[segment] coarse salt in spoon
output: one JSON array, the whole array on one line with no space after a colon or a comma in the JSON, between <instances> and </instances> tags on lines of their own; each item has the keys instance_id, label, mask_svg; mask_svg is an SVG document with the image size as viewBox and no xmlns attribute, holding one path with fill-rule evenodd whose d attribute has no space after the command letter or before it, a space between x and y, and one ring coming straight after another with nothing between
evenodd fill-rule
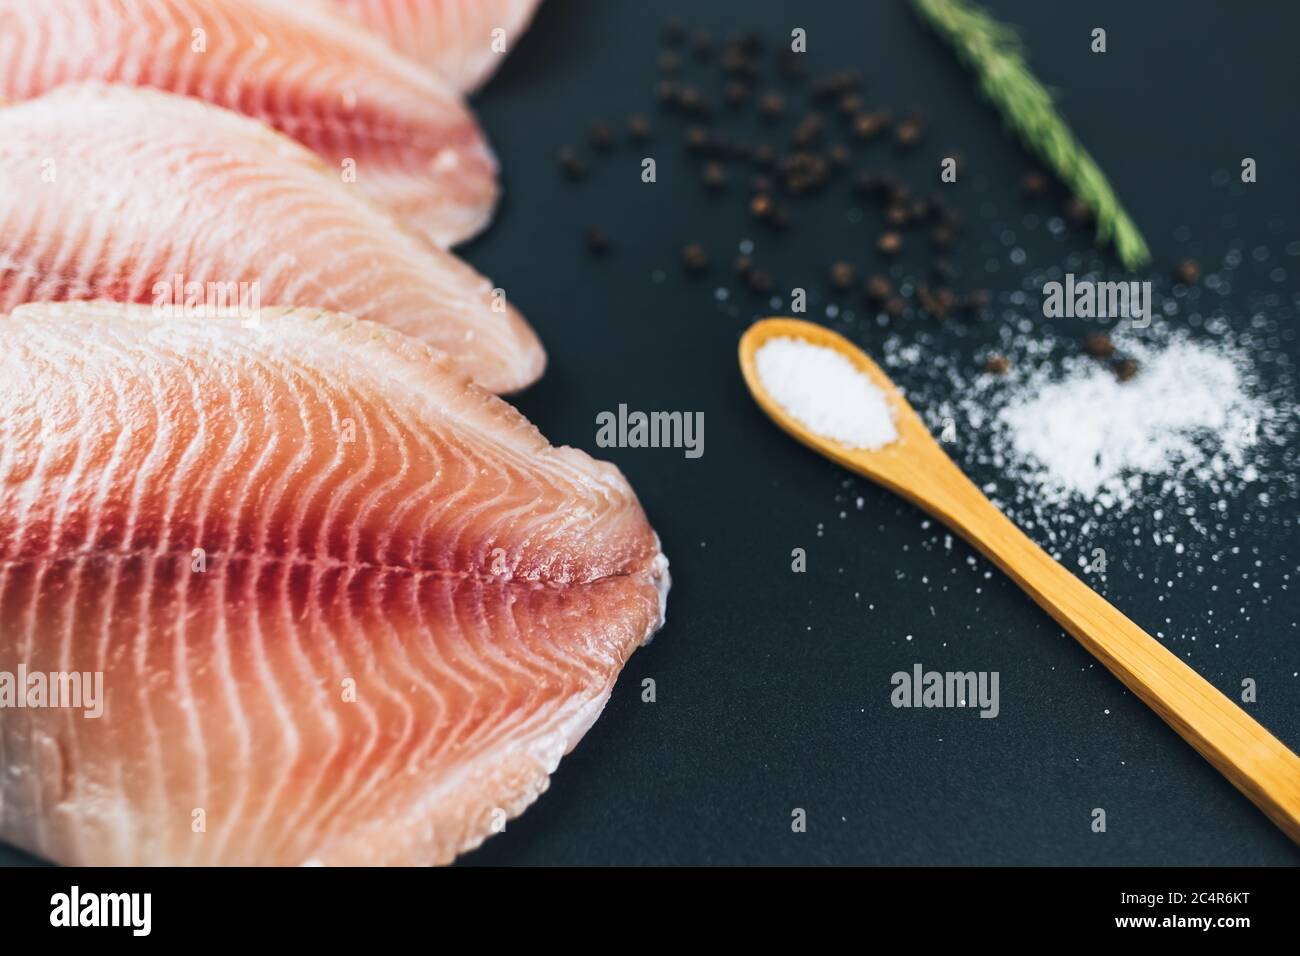
<instances>
[{"instance_id":1,"label":"coarse salt in spoon","mask_svg":"<svg viewBox=\"0 0 1300 956\"><path fill-rule=\"evenodd\" d=\"M741 338L738 357L747 386L760 407L788 434L832 460L894 491L947 525L989 558L1080 643L1274 821L1292 839L1300 844L1300 758L1201 676L1048 555L1000 512L948 457L887 375L864 353L841 335L812 323L781 317L756 322Z\"/></svg>"}]
</instances>

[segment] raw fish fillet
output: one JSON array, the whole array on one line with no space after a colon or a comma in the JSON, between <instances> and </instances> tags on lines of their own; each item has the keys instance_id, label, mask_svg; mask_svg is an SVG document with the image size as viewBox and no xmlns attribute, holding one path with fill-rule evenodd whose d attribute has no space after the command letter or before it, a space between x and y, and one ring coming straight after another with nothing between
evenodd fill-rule
<instances>
[{"instance_id":1,"label":"raw fish fillet","mask_svg":"<svg viewBox=\"0 0 1300 956\"><path fill-rule=\"evenodd\" d=\"M486 82L528 27L540 0L338 0L355 16L382 36L397 49L443 76L458 89L467 93L472 92ZM494 46L493 30L504 30L505 49L500 52Z\"/></svg>"},{"instance_id":2,"label":"raw fish fillet","mask_svg":"<svg viewBox=\"0 0 1300 956\"><path fill-rule=\"evenodd\" d=\"M451 255L402 230L387 212L341 182L316 155L260 123L195 100L143 88L88 84L63 87L43 97L0 109L0 314L23 302L97 298L141 302L156 302L155 282L256 283L261 304L323 307L381 321L455 355L479 384L496 391L513 391L537 380L546 356L531 329L482 276Z\"/></svg>"},{"instance_id":3,"label":"raw fish fillet","mask_svg":"<svg viewBox=\"0 0 1300 956\"><path fill-rule=\"evenodd\" d=\"M552 447L514 408L471 384L445 356L376 324L314 310L278 310L250 330L235 316L159 319L149 307L74 302L25 306L0 319L0 671L103 673L105 708L99 719L73 708L0 708L0 839L64 864L424 864L445 862L478 843L539 796L560 759L596 720L624 662L661 625L669 575L655 535L619 470L572 449Z\"/></svg>"},{"instance_id":4,"label":"raw fish fillet","mask_svg":"<svg viewBox=\"0 0 1300 956\"><path fill-rule=\"evenodd\" d=\"M293 136L324 157L338 177L355 167L354 188L390 208L412 231L444 246L472 236L488 223L498 195L495 160L478 125L455 90L438 77L401 57L331 4L301 0L0 0L0 99L28 99L65 83L90 80L151 86L205 100L253 116Z\"/></svg>"}]
</instances>

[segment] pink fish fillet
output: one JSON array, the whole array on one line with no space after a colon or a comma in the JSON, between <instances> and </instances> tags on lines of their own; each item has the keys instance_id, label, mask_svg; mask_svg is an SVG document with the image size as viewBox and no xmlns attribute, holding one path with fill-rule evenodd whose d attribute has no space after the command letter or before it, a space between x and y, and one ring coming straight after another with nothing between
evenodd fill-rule
<instances>
[{"instance_id":1,"label":"pink fish fillet","mask_svg":"<svg viewBox=\"0 0 1300 956\"><path fill-rule=\"evenodd\" d=\"M373 323L315 310L269 310L255 329L230 314L188 319L108 302L27 305L0 319L0 672L44 676L51 693L0 712L0 839L59 863L95 865L439 864L476 845L538 797L558 763L597 718L625 661L661 625L669 575L655 534L619 470L572 449L553 447L511 406L473 385L444 355Z\"/></svg>"},{"instance_id":2,"label":"pink fish fillet","mask_svg":"<svg viewBox=\"0 0 1300 956\"><path fill-rule=\"evenodd\" d=\"M400 329L455 356L480 385L499 392L518 390L540 376L546 357L535 335L498 289L452 255L404 231L387 211L347 185L316 155L261 123L195 100L137 87L88 84L63 87L45 96L0 109L0 314L23 302L95 299L185 305L189 283L198 283L201 305L235 304L244 293L249 304L314 306L346 312Z\"/></svg>"},{"instance_id":3,"label":"pink fish fillet","mask_svg":"<svg viewBox=\"0 0 1300 956\"><path fill-rule=\"evenodd\" d=\"M488 223L498 196L496 162L478 125L453 87L402 57L331 4L302 0L0 0L0 99L28 99L65 83L90 80L150 86L198 98L250 115L284 131L320 154L352 187L390 208L412 231L444 246L472 236Z\"/></svg>"},{"instance_id":4,"label":"pink fish fillet","mask_svg":"<svg viewBox=\"0 0 1300 956\"><path fill-rule=\"evenodd\" d=\"M382 36L397 49L443 76L459 90L470 93L487 81L529 25L540 0L337 0L355 16Z\"/></svg>"}]
</instances>

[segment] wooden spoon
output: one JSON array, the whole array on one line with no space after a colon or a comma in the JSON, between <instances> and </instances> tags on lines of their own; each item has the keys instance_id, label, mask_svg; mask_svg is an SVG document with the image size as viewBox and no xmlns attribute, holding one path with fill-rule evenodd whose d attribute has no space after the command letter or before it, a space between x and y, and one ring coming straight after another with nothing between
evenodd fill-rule
<instances>
[{"instance_id":1,"label":"wooden spoon","mask_svg":"<svg viewBox=\"0 0 1300 956\"><path fill-rule=\"evenodd\" d=\"M745 381L757 403L782 429L817 452L897 493L947 525L986 556L1293 839L1300 844L1300 759L1231 700L1038 547L988 500L943 451L895 385L875 363L847 339L823 327L795 319L771 318L756 322L740 339L739 358ZM854 449L814 433L787 414L765 391L755 366L755 353L768 340L781 337L799 339L838 351L871 379L891 404L899 439L874 451Z\"/></svg>"}]
</instances>

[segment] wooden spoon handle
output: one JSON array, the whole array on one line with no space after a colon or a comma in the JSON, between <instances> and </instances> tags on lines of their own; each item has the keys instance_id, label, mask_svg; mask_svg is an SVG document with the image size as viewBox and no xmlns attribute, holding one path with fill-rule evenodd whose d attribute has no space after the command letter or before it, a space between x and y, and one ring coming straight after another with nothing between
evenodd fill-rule
<instances>
[{"instance_id":1,"label":"wooden spoon handle","mask_svg":"<svg viewBox=\"0 0 1300 956\"><path fill-rule=\"evenodd\" d=\"M1080 643L1292 838L1300 844L1300 758L1220 691L1047 554L1004 515L943 455L943 464L935 463L943 478L902 493L964 537L1007 574Z\"/></svg>"}]
</instances>

